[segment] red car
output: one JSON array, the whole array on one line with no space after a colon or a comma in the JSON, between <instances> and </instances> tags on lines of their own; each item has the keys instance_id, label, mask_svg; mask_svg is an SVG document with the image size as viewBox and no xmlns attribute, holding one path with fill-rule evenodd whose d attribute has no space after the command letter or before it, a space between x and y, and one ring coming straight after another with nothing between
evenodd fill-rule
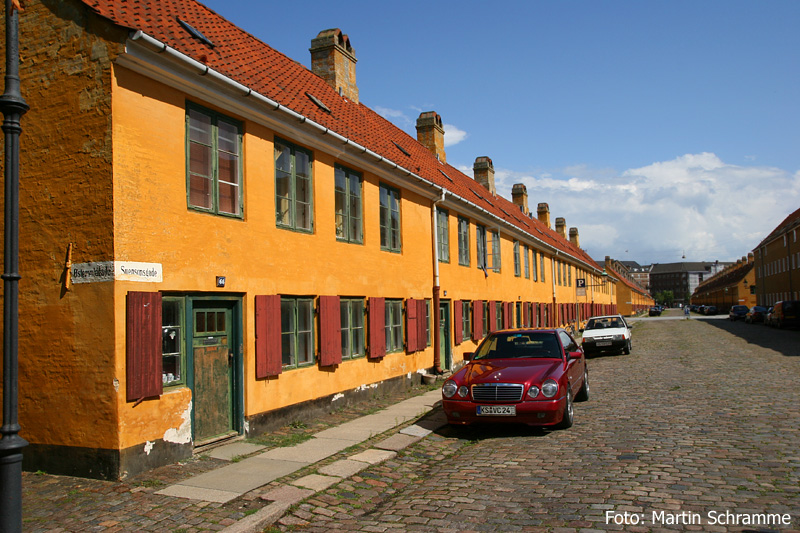
<instances>
[{"instance_id":1,"label":"red car","mask_svg":"<svg viewBox=\"0 0 800 533\"><path fill-rule=\"evenodd\" d=\"M449 424L462 425L477 423L521 423L536 426L552 426L567 428L572 426L574 414L573 401L586 401L589 397L588 371L583 351L569 333L562 329L537 330L533 329L505 330L492 333L483 340L475 353L464 354L469 363L444 383L442 390L444 410Z\"/></svg>"}]
</instances>

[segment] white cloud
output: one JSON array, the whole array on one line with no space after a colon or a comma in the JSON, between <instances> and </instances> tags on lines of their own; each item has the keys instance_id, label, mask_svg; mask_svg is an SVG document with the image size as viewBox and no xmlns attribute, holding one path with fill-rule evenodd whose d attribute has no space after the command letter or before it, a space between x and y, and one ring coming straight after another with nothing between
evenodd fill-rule
<instances>
[{"instance_id":1,"label":"white cloud","mask_svg":"<svg viewBox=\"0 0 800 533\"><path fill-rule=\"evenodd\" d=\"M411 118L402 111L390 108L379 106L374 106L373 108L379 115L402 128L406 128L415 123Z\"/></svg>"},{"instance_id":2,"label":"white cloud","mask_svg":"<svg viewBox=\"0 0 800 533\"><path fill-rule=\"evenodd\" d=\"M455 145L459 143L468 137L468 134L464 131L459 129L453 125L449 124L443 124L444 132L444 146L447 147Z\"/></svg>"},{"instance_id":3,"label":"white cloud","mask_svg":"<svg viewBox=\"0 0 800 533\"><path fill-rule=\"evenodd\" d=\"M606 169L598 169L594 177L591 168L580 166L534 175L498 169L495 176L498 189L503 196L510 198L511 185L522 182L527 186L530 206L535 211L538 202L548 202L552 218L565 217L568 227L579 228L581 245L597 260L607 255L623 260L634 260L641 263L682 261L684 253L687 261L732 261L746 255L791 212L800 207L800 173L793 174L778 168L727 164L713 153L685 154L675 159L625 171L615 175Z\"/></svg>"}]
</instances>

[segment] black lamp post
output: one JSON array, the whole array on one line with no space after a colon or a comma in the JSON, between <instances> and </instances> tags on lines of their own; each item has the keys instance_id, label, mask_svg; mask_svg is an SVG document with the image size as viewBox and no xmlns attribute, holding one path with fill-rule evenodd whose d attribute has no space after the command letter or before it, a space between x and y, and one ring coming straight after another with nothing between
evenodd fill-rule
<instances>
[{"instance_id":1,"label":"black lamp post","mask_svg":"<svg viewBox=\"0 0 800 533\"><path fill-rule=\"evenodd\" d=\"M20 427L18 423L18 336L19 250L19 139L21 131L20 122L22 116L29 108L20 92L19 65L18 4L12 0L6 0L6 58L5 91L0 98L0 110L4 116L2 127L4 134L5 221L4 232L4 271L2 275L4 291L3 370L3 424L0 430L0 510L0 531L14 533L22 531L22 450L28 443L19 436Z\"/></svg>"}]
</instances>

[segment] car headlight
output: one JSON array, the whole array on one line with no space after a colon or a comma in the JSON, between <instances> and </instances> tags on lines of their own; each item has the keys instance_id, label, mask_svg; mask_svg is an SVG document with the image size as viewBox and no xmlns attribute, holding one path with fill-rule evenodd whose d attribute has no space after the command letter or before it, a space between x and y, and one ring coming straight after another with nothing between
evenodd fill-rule
<instances>
[{"instance_id":1,"label":"car headlight","mask_svg":"<svg viewBox=\"0 0 800 533\"><path fill-rule=\"evenodd\" d=\"M552 398L557 394L558 390L558 384L554 379L549 379L544 382L541 390L543 395L548 398Z\"/></svg>"},{"instance_id":2,"label":"car headlight","mask_svg":"<svg viewBox=\"0 0 800 533\"><path fill-rule=\"evenodd\" d=\"M582 343L587 343L596 341L595 340L595 339L591 337L587 338L583 338L582 340Z\"/></svg>"},{"instance_id":3,"label":"car headlight","mask_svg":"<svg viewBox=\"0 0 800 533\"><path fill-rule=\"evenodd\" d=\"M448 380L443 384L442 389L442 393L446 398L450 398L454 396L458 389L458 385L452 380Z\"/></svg>"},{"instance_id":4,"label":"car headlight","mask_svg":"<svg viewBox=\"0 0 800 533\"><path fill-rule=\"evenodd\" d=\"M535 386L531 386L528 391L528 397L531 398L536 398L539 394L540 390L539 388Z\"/></svg>"},{"instance_id":5,"label":"car headlight","mask_svg":"<svg viewBox=\"0 0 800 533\"><path fill-rule=\"evenodd\" d=\"M622 340L624 340L624 335L620 334L616 334L615 336L614 334L613 340L617 341Z\"/></svg>"}]
</instances>

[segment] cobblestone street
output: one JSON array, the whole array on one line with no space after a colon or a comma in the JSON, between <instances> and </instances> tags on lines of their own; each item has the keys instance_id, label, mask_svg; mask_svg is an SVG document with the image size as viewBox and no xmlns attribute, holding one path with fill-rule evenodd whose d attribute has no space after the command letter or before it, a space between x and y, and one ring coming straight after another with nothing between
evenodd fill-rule
<instances>
[{"instance_id":1,"label":"cobblestone street","mask_svg":"<svg viewBox=\"0 0 800 533\"><path fill-rule=\"evenodd\" d=\"M273 530L333 531L580 531L603 530L654 531L662 529L710 531L800 531L800 333L720 320L643 320L634 326L632 355L590 358L591 401L575 405L575 424L570 430L553 432L522 427L461 429L443 428L389 461L373 467L305 501L273 526ZM751 524L765 514L790 515L789 525Z\"/></svg>"}]
</instances>

